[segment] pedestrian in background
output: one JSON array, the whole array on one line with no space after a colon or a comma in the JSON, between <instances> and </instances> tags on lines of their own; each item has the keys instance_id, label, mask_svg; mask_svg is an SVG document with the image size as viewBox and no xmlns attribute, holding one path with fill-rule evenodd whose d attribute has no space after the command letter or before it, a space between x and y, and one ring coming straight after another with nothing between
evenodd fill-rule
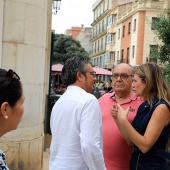
<instances>
[{"instance_id":1,"label":"pedestrian in background","mask_svg":"<svg viewBox=\"0 0 170 170\"><path fill-rule=\"evenodd\" d=\"M107 170L127 170L129 169L129 165L131 154L131 146L127 144L127 143L121 134L118 128L117 127L116 123L113 119L110 114L110 109L117 103L118 103L125 109L127 109L130 105L131 107L130 112L128 116L128 121L131 122L135 116L139 105L142 103L141 99L134 94L131 87L132 83L132 81L133 71L131 66L127 64L123 63L121 63L114 68L112 78L112 84L114 88L114 92L104 94L100 99L99 97L99 103L101 108L102 114L103 139L104 146L103 144L104 159L106 166Z\"/></svg>"},{"instance_id":2,"label":"pedestrian in background","mask_svg":"<svg viewBox=\"0 0 170 170\"><path fill-rule=\"evenodd\" d=\"M50 149L50 156L49 169L52 170L105 170L105 166L103 157L102 146L102 127L101 114L99 104L95 96L91 94L95 85L96 79L96 74L94 71L89 59L85 57L72 57L66 61L63 67L61 76L63 84L66 85L67 89L63 95L59 99L55 104L52 110L50 125L51 125L52 139Z\"/></svg>"},{"instance_id":3,"label":"pedestrian in background","mask_svg":"<svg viewBox=\"0 0 170 170\"><path fill-rule=\"evenodd\" d=\"M131 124L127 119L128 114L131 109L131 105L126 109L124 109L118 104L111 109L111 113L115 121L118 122L118 126L128 143L132 144L133 152L130 163L130 170L156 170L168 170L168 164L167 159L170 159L170 153L166 152L166 147L170 134L170 90L163 77L161 68L155 63L146 63L138 66L134 69L134 79L132 84L132 88L136 95L143 97L144 101L139 108L136 116Z\"/></svg>"},{"instance_id":4,"label":"pedestrian in background","mask_svg":"<svg viewBox=\"0 0 170 170\"><path fill-rule=\"evenodd\" d=\"M19 123L20 123L24 110L24 105L23 107L24 100L22 86L19 76L12 70L11 69L7 71L3 69L0 69L0 137L9 132L13 130L17 129ZM4 170L8 170L8 167L7 167L5 155L1 149L0 151L0 169Z\"/></svg>"}]
</instances>

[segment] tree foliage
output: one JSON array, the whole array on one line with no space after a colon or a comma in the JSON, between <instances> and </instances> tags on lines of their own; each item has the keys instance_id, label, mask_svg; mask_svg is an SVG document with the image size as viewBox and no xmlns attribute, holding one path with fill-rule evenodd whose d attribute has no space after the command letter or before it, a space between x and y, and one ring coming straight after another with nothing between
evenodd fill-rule
<instances>
[{"instance_id":1,"label":"tree foliage","mask_svg":"<svg viewBox=\"0 0 170 170\"><path fill-rule=\"evenodd\" d=\"M72 36L68 36L63 34L54 34L54 45L52 59L52 63L55 64L59 63L64 64L64 63L67 59L71 57L76 56L83 57L81 56L89 57L89 55L81 45L80 42L72 38Z\"/></svg>"},{"instance_id":2,"label":"tree foliage","mask_svg":"<svg viewBox=\"0 0 170 170\"><path fill-rule=\"evenodd\" d=\"M164 64L165 68L164 72L163 73L165 77L169 84L170 82L170 7L167 7L169 8L165 9L165 13L164 14L160 14L156 22L152 21L152 28L154 28L154 31L159 41L161 41L162 42L158 44L157 43L158 47L152 54L157 58L158 58L161 63ZM150 57L153 58L153 56Z\"/></svg>"}]
</instances>

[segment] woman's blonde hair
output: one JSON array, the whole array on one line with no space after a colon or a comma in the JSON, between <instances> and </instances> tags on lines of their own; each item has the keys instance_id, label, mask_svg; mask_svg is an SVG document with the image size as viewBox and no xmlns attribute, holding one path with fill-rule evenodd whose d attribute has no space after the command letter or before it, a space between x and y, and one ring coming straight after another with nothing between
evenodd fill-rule
<instances>
[{"instance_id":1,"label":"woman's blonde hair","mask_svg":"<svg viewBox=\"0 0 170 170\"><path fill-rule=\"evenodd\" d=\"M152 62L148 62L148 63L143 64L134 68L134 73L139 75L138 76L141 78L142 82L146 84L146 85L143 91L141 96L145 99L143 100L147 100L150 105L152 106L152 101L155 96L157 96L159 100L162 99L164 99L169 105L170 103L170 89L163 76L162 71L162 70L157 64Z\"/></svg>"}]
</instances>

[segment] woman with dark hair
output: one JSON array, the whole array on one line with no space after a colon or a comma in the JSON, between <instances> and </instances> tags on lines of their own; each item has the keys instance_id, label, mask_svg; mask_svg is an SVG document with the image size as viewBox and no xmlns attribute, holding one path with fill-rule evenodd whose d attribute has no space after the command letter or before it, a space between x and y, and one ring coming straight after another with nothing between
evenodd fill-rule
<instances>
[{"instance_id":1,"label":"woman with dark hair","mask_svg":"<svg viewBox=\"0 0 170 170\"><path fill-rule=\"evenodd\" d=\"M136 115L131 125L127 119L127 117L130 107L125 110L123 110L119 104L111 109L111 114L114 119L117 120L119 129L122 133L128 143L132 145L132 154L130 164L130 169L133 170L168 170L168 163L167 159L170 159L170 153L166 152L166 148L170 134L170 91L169 87L166 83L164 77L163 77L161 68L155 63L151 63L153 62L143 64L134 68L134 77L132 85L132 88L136 95L143 97L144 101L139 107Z\"/></svg>"},{"instance_id":2,"label":"woman with dark hair","mask_svg":"<svg viewBox=\"0 0 170 170\"><path fill-rule=\"evenodd\" d=\"M22 85L20 81L20 77L12 70L11 69L7 71L3 69L0 69L0 137L9 132L13 130L17 129L19 123L20 123L22 115L23 115L24 109L23 102L24 104L24 99ZM5 155L2 151L1 149L0 152L0 169L4 170L8 170L8 168L6 164Z\"/></svg>"}]
</instances>

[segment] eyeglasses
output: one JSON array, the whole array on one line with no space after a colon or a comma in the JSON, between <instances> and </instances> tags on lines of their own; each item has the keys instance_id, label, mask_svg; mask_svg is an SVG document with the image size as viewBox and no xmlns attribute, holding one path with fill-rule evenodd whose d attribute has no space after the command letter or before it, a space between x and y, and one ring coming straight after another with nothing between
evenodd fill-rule
<instances>
[{"instance_id":1,"label":"eyeglasses","mask_svg":"<svg viewBox=\"0 0 170 170\"><path fill-rule=\"evenodd\" d=\"M17 73L16 74L13 70L9 69L7 73L7 77L11 77L11 78L8 82L4 88L5 89L9 86L12 80L15 79L19 81L20 79L20 78Z\"/></svg>"},{"instance_id":2,"label":"eyeglasses","mask_svg":"<svg viewBox=\"0 0 170 170\"><path fill-rule=\"evenodd\" d=\"M86 71L89 73L94 77L96 77L96 72L94 71Z\"/></svg>"},{"instance_id":3,"label":"eyeglasses","mask_svg":"<svg viewBox=\"0 0 170 170\"><path fill-rule=\"evenodd\" d=\"M116 74L113 74L112 78L114 81L118 79L116 78L120 77L121 80L126 80L129 76L133 77L131 76L133 75L129 75L125 73L119 74L114 73Z\"/></svg>"}]
</instances>

